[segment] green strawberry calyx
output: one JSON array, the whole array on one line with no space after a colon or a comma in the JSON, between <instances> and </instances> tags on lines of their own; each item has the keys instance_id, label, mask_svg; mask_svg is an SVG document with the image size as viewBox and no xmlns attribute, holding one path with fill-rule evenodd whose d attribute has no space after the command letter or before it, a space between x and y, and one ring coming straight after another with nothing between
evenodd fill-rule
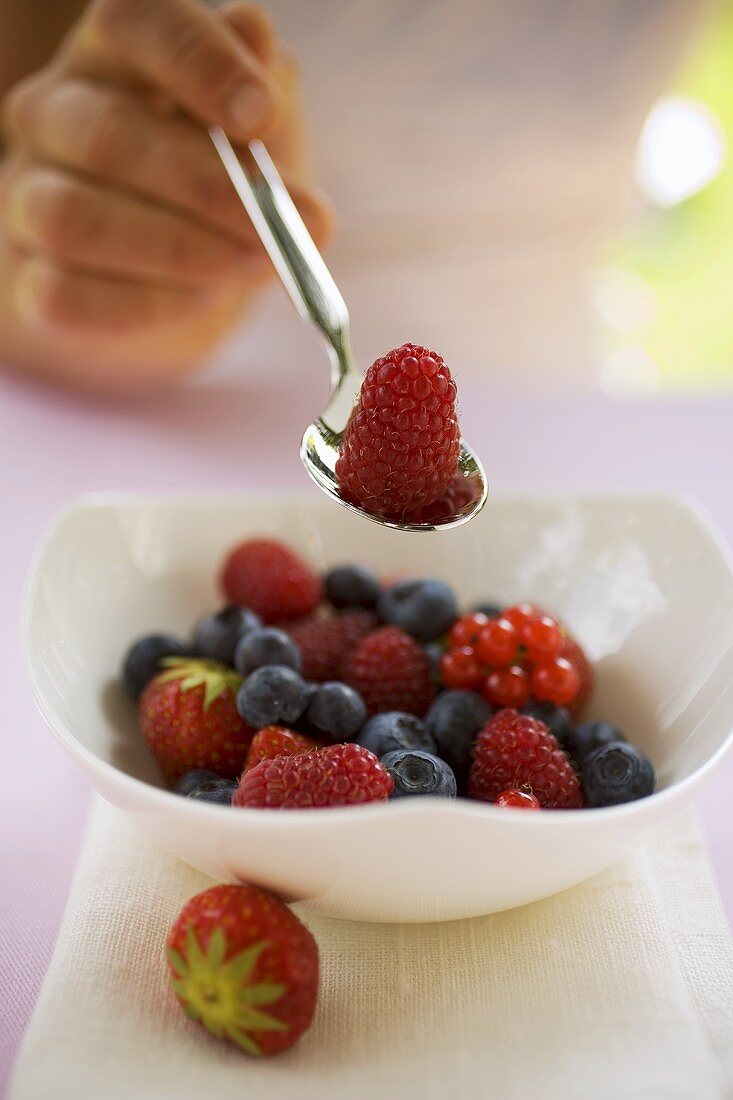
<instances>
[{"instance_id":1,"label":"green strawberry calyx","mask_svg":"<svg viewBox=\"0 0 733 1100\"><path fill-rule=\"evenodd\" d=\"M217 662L194 658L178 657L168 657L162 659L160 663L165 669L156 679L160 683L180 682L180 691L184 693L204 686L203 710L206 711L216 699L228 692L235 696L242 682L242 677L233 669Z\"/></svg>"},{"instance_id":2,"label":"green strawberry calyx","mask_svg":"<svg viewBox=\"0 0 733 1100\"><path fill-rule=\"evenodd\" d=\"M269 941L256 942L226 962L227 941L223 929L218 927L211 934L206 951L202 950L193 928L188 927L185 944L185 956L169 947L167 953L169 962L177 977L173 982L173 987L188 1017L201 1023L217 1038L228 1038L250 1054L261 1055L263 1050L249 1032L286 1032L289 1025L261 1009L280 999L287 990L286 986L277 982L267 981L251 984L251 977L257 962Z\"/></svg>"}]
</instances>

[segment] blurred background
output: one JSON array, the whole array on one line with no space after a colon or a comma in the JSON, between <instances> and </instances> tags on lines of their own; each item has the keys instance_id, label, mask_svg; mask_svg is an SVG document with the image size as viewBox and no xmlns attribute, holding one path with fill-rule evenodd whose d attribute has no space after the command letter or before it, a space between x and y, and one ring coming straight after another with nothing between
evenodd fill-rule
<instances>
[{"instance_id":1,"label":"blurred background","mask_svg":"<svg viewBox=\"0 0 733 1100\"><path fill-rule=\"evenodd\" d=\"M638 141L634 165L634 197L628 229L611 245L596 278L594 299L603 327L602 386L612 391L703 390L733 387L733 154L733 5L725 2L710 11L671 89L652 106Z\"/></svg>"}]
</instances>

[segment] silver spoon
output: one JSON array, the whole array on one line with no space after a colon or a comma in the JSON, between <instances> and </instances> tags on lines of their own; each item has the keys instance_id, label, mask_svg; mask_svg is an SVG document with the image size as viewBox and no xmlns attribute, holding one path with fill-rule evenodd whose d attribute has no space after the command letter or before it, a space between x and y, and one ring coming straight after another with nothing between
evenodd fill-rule
<instances>
[{"instance_id":1,"label":"silver spoon","mask_svg":"<svg viewBox=\"0 0 733 1100\"><path fill-rule=\"evenodd\" d=\"M209 134L224 166L282 282L303 319L312 322L325 339L330 360L332 391L326 410L305 430L300 453L307 472L320 488L340 504L371 520L399 530L426 531L455 527L466 522L480 511L487 499L488 485L482 465L472 449L462 441L458 470L465 480L467 502L457 508L433 506L427 522L401 523L368 513L341 497L335 471L341 438L362 384L363 376L354 363L349 341L349 316L344 300L304 224L263 143L254 140L237 154L221 127L212 127Z\"/></svg>"}]
</instances>

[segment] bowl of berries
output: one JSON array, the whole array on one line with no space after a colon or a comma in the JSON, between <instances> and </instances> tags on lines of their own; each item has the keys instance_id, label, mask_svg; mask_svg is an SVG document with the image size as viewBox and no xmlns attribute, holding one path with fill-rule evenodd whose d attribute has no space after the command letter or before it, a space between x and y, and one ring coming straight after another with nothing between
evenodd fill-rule
<instances>
[{"instance_id":1,"label":"bowl of berries","mask_svg":"<svg viewBox=\"0 0 733 1100\"><path fill-rule=\"evenodd\" d=\"M174 855L223 881L252 883L330 916L381 921L434 921L489 913L532 902L578 883L623 857L688 804L733 744L733 574L728 554L696 508L669 496L495 498L471 524L431 536L383 529L325 501L239 497L167 498L100 496L78 500L57 520L36 557L27 599L26 648L34 695L50 728L101 792Z\"/></svg>"}]
</instances>

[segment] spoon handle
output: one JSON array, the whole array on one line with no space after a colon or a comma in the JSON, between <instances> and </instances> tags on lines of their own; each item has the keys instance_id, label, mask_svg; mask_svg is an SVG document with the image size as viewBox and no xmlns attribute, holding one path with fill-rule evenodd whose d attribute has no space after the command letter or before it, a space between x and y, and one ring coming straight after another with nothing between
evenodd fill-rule
<instances>
[{"instance_id":1,"label":"spoon handle","mask_svg":"<svg viewBox=\"0 0 733 1100\"><path fill-rule=\"evenodd\" d=\"M349 319L346 305L264 145L256 139L239 152L235 151L221 127L211 127L209 134L224 166L282 282L301 316L315 325L335 351L341 370L351 368L348 333Z\"/></svg>"}]
</instances>

